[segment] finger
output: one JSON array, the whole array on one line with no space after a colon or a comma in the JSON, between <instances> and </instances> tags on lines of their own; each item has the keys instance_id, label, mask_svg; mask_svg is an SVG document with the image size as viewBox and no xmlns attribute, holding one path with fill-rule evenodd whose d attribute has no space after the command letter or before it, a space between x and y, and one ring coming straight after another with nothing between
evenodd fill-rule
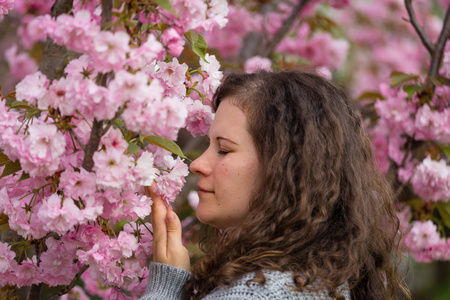
<instances>
[{"instance_id":1,"label":"finger","mask_svg":"<svg viewBox=\"0 0 450 300\"><path fill-rule=\"evenodd\" d=\"M166 218L167 209L164 204L161 196L156 194L154 191L156 184L154 183L149 189L149 194L153 201L151 215L151 220L153 228L153 242L154 256L156 255L166 254L167 241L167 237Z\"/></svg>"},{"instance_id":2,"label":"finger","mask_svg":"<svg viewBox=\"0 0 450 300\"><path fill-rule=\"evenodd\" d=\"M176 250L176 249L180 249L183 247L182 240L182 229L181 222L177 215L173 210L174 209L169 209L167 212L166 216L167 228L167 251Z\"/></svg>"}]
</instances>

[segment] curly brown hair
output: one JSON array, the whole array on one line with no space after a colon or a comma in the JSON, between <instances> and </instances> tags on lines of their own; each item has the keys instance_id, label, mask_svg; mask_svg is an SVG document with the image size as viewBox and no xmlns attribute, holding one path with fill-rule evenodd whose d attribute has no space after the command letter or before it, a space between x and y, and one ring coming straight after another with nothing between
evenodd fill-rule
<instances>
[{"instance_id":1,"label":"curly brown hair","mask_svg":"<svg viewBox=\"0 0 450 300\"><path fill-rule=\"evenodd\" d=\"M397 268L399 259L397 234L399 223L393 209L393 197L389 186L375 164L371 143L364 129L360 115L355 105L341 88L325 78L312 73L300 71L285 71L229 75L215 93L213 101L216 110L224 99L228 99L244 111L248 120L248 129L258 152L261 169L261 179L249 205L248 216L239 227L230 228L220 233L217 229L201 246L206 256L194 266L192 279L187 283L187 288L199 291L193 298L201 298L213 290L217 285L226 285L248 272L256 272L254 281L264 285L265 279L262 270L266 269L292 272L296 290L315 290L326 288L332 298L343 299L338 287L347 284L353 299L386 299L395 298L395 290L398 285Z\"/></svg>"}]
</instances>

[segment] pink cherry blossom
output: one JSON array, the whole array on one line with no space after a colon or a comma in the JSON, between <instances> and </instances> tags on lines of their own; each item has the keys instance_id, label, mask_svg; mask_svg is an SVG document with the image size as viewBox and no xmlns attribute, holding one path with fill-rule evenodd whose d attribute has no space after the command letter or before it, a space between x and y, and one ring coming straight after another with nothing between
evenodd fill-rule
<instances>
[{"instance_id":1,"label":"pink cherry blossom","mask_svg":"<svg viewBox=\"0 0 450 300\"><path fill-rule=\"evenodd\" d=\"M187 165L178 157L175 161L171 156L166 156L165 159L166 164L170 171L170 172L159 177L157 181L157 185L155 189L155 192L162 196L165 203L167 205L175 200L176 196L181 190L185 182L185 177L189 173Z\"/></svg>"},{"instance_id":2,"label":"pink cherry blossom","mask_svg":"<svg viewBox=\"0 0 450 300\"><path fill-rule=\"evenodd\" d=\"M9 66L10 73L15 77L19 79L23 78L27 75L37 71L38 66L35 60L32 59L26 52L18 53L17 45L13 45L5 51L5 58Z\"/></svg>"},{"instance_id":3,"label":"pink cherry blossom","mask_svg":"<svg viewBox=\"0 0 450 300\"><path fill-rule=\"evenodd\" d=\"M162 45L153 35L149 35L146 42L141 45L137 48L132 48L129 53L129 58L127 59L127 63L131 68L136 70L144 68L146 65L150 64L156 60L161 59L164 49Z\"/></svg>"},{"instance_id":4,"label":"pink cherry blossom","mask_svg":"<svg viewBox=\"0 0 450 300\"><path fill-rule=\"evenodd\" d=\"M436 225L430 220L425 222L415 221L412 223L412 227L410 231L405 238L405 242L409 248L413 251L420 251L428 249L429 247L440 243L442 239L437 231Z\"/></svg>"},{"instance_id":5,"label":"pink cherry blossom","mask_svg":"<svg viewBox=\"0 0 450 300\"><path fill-rule=\"evenodd\" d=\"M29 136L24 141L24 143L20 159L20 162L23 170L27 172L30 176L35 177L43 174L50 175L59 169L60 158L65 151L66 142L64 137L57 129L55 125L47 124L33 124L28 128Z\"/></svg>"},{"instance_id":6,"label":"pink cherry blossom","mask_svg":"<svg viewBox=\"0 0 450 300\"><path fill-rule=\"evenodd\" d=\"M75 286L66 294L63 295L58 299L63 300L70 300L74 299L81 300L89 300L91 299L86 293L81 286Z\"/></svg>"},{"instance_id":7,"label":"pink cherry blossom","mask_svg":"<svg viewBox=\"0 0 450 300\"><path fill-rule=\"evenodd\" d=\"M144 102L151 93L150 88L148 84L148 77L142 72L137 72L134 74L121 70L116 72L113 80L109 83L109 88L111 95L114 99L114 103L117 103L117 105L122 106L125 102L129 101L138 102Z\"/></svg>"},{"instance_id":8,"label":"pink cherry blossom","mask_svg":"<svg viewBox=\"0 0 450 300\"><path fill-rule=\"evenodd\" d=\"M187 105L188 115L186 122L186 126L187 130L191 133L194 138L201 135L206 135L209 133L209 129L212 123L214 115L212 111L211 107L202 104L202 101L196 100L191 102Z\"/></svg>"},{"instance_id":9,"label":"pink cherry blossom","mask_svg":"<svg viewBox=\"0 0 450 300\"><path fill-rule=\"evenodd\" d=\"M39 71L28 75L20 82L16 86L16 97L18 101L25 101L31 104L36 104L36 102L44 96L47 88L49 84L49 81L47 77Z\"/></svg>"},{"instance_id":10,"label":"pink cherry blossom","mask_svg":"<svg viewBox=\"0 0 450 300\"><path fill-rule=\"evenodd\" d=\"M205 21L206 17L207 6L205 2L201 0L175 0L171 2L174 11L176 15L176 17L166 11L162 11L168 19L176 25L182 28L183 31L186 32L192 29L195 29L201 25Z\"/></svg>"},{"instance_id":11,"label":"pink cherry blossom","mask_svg":"<svg viewBox=\"0 0 450 300\"><path fill-rule=\"evenodd\" d=\"M75 199L82 198L88 195L92 195L96 191L95 180L95 173L87 172L84 168L80 168L80 172L76 172L73 168L68 168L61 174L60 179L60 183L66 196L71 197Z\"/></svg>"},{"instance_id":12,"label":"pink cherry blossom","mask_svg":"<svg viewBox=\"0 0 450 300\"><path fill-rule=\"evenodd\" d=\"M119 129L117 129L111 128L106 134L102 136L100 145L105 147L107 150L112 149L119 152L119 153L123 153L128 148L128 144L125 140L122 133Z\"/></svg>"},{"instance_id":13,"label":"pink cherry blossom","mask_svg":"<svg viewBox=\"0 0 450 300\"><path fill-rule=\"evenodd\" d=\"M214 55L205 54L206 61L202 59L198 60L202 70L202 73L205 78L202 83L203 91L207 94L211 96L215 91L220 84L223 76L223 72L219 71L220 67L220 64Z\"/></svg>"},{"instance_id":14,"label":"pink cherry blossom","mask_svg":"<svg viewBox=\"0 0 450 300\"><path fill-rule=\"evenodd\" d=\"M185 42L182 36L174 28L170 28L165 30L161 36L161 40L163 44L167 47L169 51L168 52L170 56L174 57L178 57L184 49Z\"/></svg>"},{"instance_id":15,"label":"pink cherry blossom","mask_svg":"<svg viewBox=\"0 0 450 300\"><path fill-rule=\"evenodd\" d=\"M56 20L56 24L55 31L48 33L55 43L66 47L74 51L82 53L88 53L92 50L94 41L97 41L100 37L100 27L97 20L93 17L89 11L85 10L78 11L72 16L65 14L59 15Z\"/></svg>"},{"instance_id":16,"label":"pink cherry blossom","mask_svg":"<svg viewBox=\"0 0 450 300\"><path fill-rule=\"evenodd\" d=\"M221 28L225 27L228 22L227 16L229 11L228 4L226 0L213 0L209 2L208 10L206 11L207 19L200 24L200 28L207 32L217 28L221 29Z\"/></svg>"},{"instance_id":17,"label":"pink cherry blossom","mask_svg":"<svg viewBox=\"0 0 450 300\"><path fill-rule=\"evenodd\" d=\"M16 255L15 252L11 251L10 247L11 246L6 243L0 242L0 273L4 273L10 270L15 268L17 264L15 260L14 259Z\"/></svg>"},{"instance_id":18,"label":"pink cherry blossom","mask_svg":"<svg viewBox=\"0 0 450 300\"><path fill-rule=\"evenodd\" d=\"M187 197L189 205L194 209L194 210L198 208L197 207L199 203L199 199L198 192L196 191L190 191Z\"/></svg>"},{"instance_id":19,"label":"pink cherry blossom","mask_svg":"<svg viewBox=\"0 0 450 300\"><path fill-rule=\"evenodd\" d=\"M49 231L53 231L61 235L65 234L69 230L70 230L77 224L82 220L80 209L76 206L71 198L67 197L63 200L58 194L54 194L44 200L41 207L37 213L39 218L43 223L45 229Z\"/></svg>"},{"instance_id":20,"label":"pink cherry blossom","mask_svg":"<svg viewBox=\"0 0 450 300\"><path fill-rule=\"evenodd\" d=\"M53 3L52 1L38 0L15 0L15 11L21 13L19 14L24 14L32 12L38 14L45 14L50 13Z\"/></svg>"},{"instance_id":21,"label":"pink cherry blossom","mask_svg":"<svg viewBox=\"0 0 450 300\"><path fill-rule=\"evenodd\" d=\"M163 80L163 81L168 87L172 87L177 86L184 84L188 67L186 63L180 64L177 58L173 58L172 62L167 63L163 62L158 62L159 71L157 73L158 77Z\"/></svg>"},{"instance_id":22,"label":"pink cherry blossom","mask_svg":"<svg viewBox=\"0 0 450 300\"><path fill-rule=\"evenodd\" d=\"M428 155L416 168L411 179L411 183L416 194L426 200L437 201L448 201L450 198L450 168L444 159L438 161L432 160Z\"/></svg>"},{"instance_id":23,"label":"pink cherry blossom","mask_svg":"<svg viewBox=\"0 0 450 300\"><path fill-rule=\"evenodd\" d=\"M14 1L16 0L0 0L0 15L7 14L8 14L9 10L12 10L14 7Z\"/></svg>"},{"instance_id":24,"label":"pink cherry blossom","mask_svg":"<svg viewBox=\"0 0 450 300\"><path fill-rule=\"evenodd\" d=\"M415 139L420 140L434 140L440 138L444 132L444 128L445 124L449 121L449 115L445 111L441 112L437 111L432 111L428 105L424 105L418 109L416 114L415 121Z\"/></svg>"},{"instance_id":25,"label":"pink cherry blossom","mask_svg":"<svg viewBox=\"0 0 450 300\"><path fill-rule=\"evenodd\" d=\"M129 44L130 38L128 34L124 32L118 32L114 33L110 31L101 31L97 35L93 41L94 45L94 48L91 53L91 57L95 63L97 70L105 73L114 70L119 71L125 63L126 59L126 55L130 50Z\"/></svg>"},{"instance_id":26,"label":"pink cherry blossom","mask_svg":"<svg viewBox=\"0 0 450 300\"><path fill-rule=\"evenodd\" d=\"M137 186L151 186L156 176L157 169L153 169L154 160L153 156L151 152L143 152L136 162L136 166L134 167L133 171L135 178Z\"/></svg>"},{"instance_id":27,"label":"pink cherry blossom","mask_svg":"<svg viewBox=\"0 0 450 300\"><path fill-rule=\"evenodd\" d=\"M63 77L58 80L54 80L50 86L48 91L46 95L42 98L38 100L38 105L39 109L47 110L49 105L50 106L55 109L59 109L61 115L66 116L70 115L74 112L76 103L67 97L66 93L71 80Z\"/></svg>"},{"instance_id":28,"label":"pink cherry blossom","mask_svg":"<svg viewBox=\"0 0 450 300\"><path fill-rule=\"evenodd\" d=\"M40 273L36 260L36 256L33 256L32 259L28 258L27 259L22 261L20 265L17 266L15 270L15 274L17 278L17 282L14 283L19 287L19 288L23 286L29 286L27 285L37 284L41 282L40 277Z\"/></svg>"},{"instance_id":29,"label":"pink cherry blossom","mask_svg":"<svg viewBox=\"0 0 450 300\"><path fill-rule=\"evenodd\" d=\"M98 72L95 68L94 66L95 66L91 59L89 55L85 54L78 58L70 61L65 68L65 72L68 76L75 77L81 77L85 78L94 79Z\"/></svg>"},{"instance_id":30,"label":"pink cherry blossom","mask_svg":"<svg viewBox=\"0 0 450 300\"><path fill-rule=\"evenodd\" d=\"M381 84L380 86L381 94L387 99L380 101L382 100L377 100L375 104L375 108L377 112L386 123L391 129L397 132L406 132L411 135L414 128L414 121L409 115L416 113L415 104L406 100L407 94L401 90L397 91L389 88L386 84Z\"/></svg>"},{"instance_id":31,"label":"pink cherry blossom","mask_svg":"<svg viewBox=\"0 0 450 300\"><path fill-rule=\"evenodd\" d=\"M261 57L259 56L255 56L250 58L245 62L244 69L246 73L253 73L258 71L261 70L271 71L271 67L272 63L270 59Z\"/></svg>"},{"instance_id":32,"label":"pink cherry blossom","mask_svg":"<svg viewBox=\"0 0 450 300\"><path fill-rule=\"evenodd\" d=\"M93 158L95 164L93 170L97 173L96 182L101 188L106 189L119 189L123 188L125 183L127 182L128 174L130 171L129 167L131 162L129 157L118 151L113 149L108 149L108 151L102 151L94 153Z\"/></svg>"}]
</instances>

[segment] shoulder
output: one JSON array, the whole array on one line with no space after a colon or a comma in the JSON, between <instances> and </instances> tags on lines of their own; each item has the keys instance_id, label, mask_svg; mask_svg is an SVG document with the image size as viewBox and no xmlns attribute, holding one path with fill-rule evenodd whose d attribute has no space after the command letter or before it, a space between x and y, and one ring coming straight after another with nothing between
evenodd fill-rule
<instances>
[{"instance_id":1,"label":"shoulder","mask_svg":"<svg viewBox=\"0 0 450 300\"><path fill-rule=\"evenodd\" d=\"M255 278L255 273L250 273L246 274L229 285L219 286L203 299L205 300L224 299L228 300L249 299L282 299L305 300L323 300L330 299L326 290L321 290L317 292L313 292L305 290L299 292L292 289L294 285L292 274L288 272L272 271L266 270L263 271L266 278L266 282L264 286L254 282L246 283L250 280ZM350 296L348 292L344 297L349 300Z\"/></svg>"}]
</instances>

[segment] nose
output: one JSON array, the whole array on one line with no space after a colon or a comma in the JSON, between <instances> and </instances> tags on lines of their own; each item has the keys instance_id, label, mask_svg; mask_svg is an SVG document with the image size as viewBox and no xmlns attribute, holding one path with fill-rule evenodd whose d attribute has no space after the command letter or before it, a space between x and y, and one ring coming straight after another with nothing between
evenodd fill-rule
<instances>
[{"instance_id":1,"label":"nose","mask_svg":"<svg viewBox=\"0 0 450 300\"><path fill-rule=\"evenodd\" d=\"M209 162L208 161L208 153L209 147L203 154L193 161L190 165L190 171L195 174L201 176L208 176L211 172L211 166Z\"/></svg>"}]
</instances>

